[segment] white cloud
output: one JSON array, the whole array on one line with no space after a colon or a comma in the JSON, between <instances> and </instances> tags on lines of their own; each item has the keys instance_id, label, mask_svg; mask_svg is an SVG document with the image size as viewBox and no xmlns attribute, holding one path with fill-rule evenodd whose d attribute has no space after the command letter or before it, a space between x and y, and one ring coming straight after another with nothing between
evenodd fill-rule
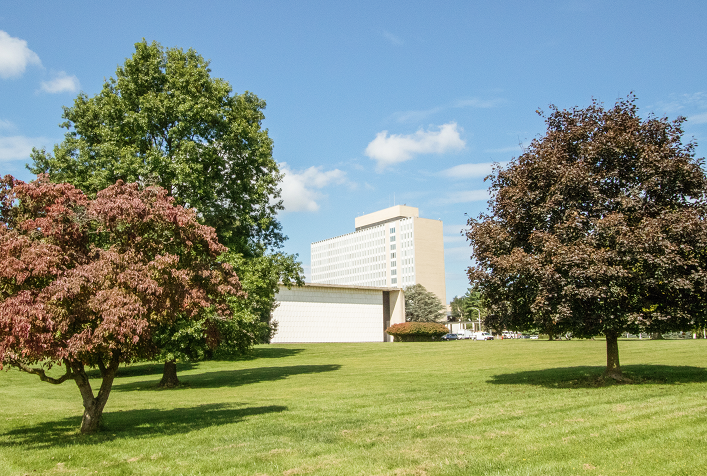
<instances>
[{"instance_id":1,"label":"white cloud","mask_svg":"<svg viewBox=\"0 0 707 476\"><path fill-rule=\"evenodd\" d=\"M60 71L52 75L54 76L50 81L41 81L41 90L48 93L75 92L79 90L80 86L78 78L74 75L69 76L66 72Z\"/></svg>"},{"instance_id":2,"label":"white cloud","mask_svg":"<svg viewBox=\"0 0 707 476\"><path fill-rule=\"evenodd\" d=\"M442 111L446 109L445 107L436 107L431 109L423 110L415 110L399 112L392 114L392 118L396 121L402 123L420 122L427 117Z\"/></svg>"},{"instance_id":3,"label":"white cloud","mask_svg":"<svg viewBox=\"0 0 707 476\"><path fill-rule=\"evenodd\" d=\"M32 138L21 136L11 136L9 137L0 137L0 162L6 162L23 159L28 160L33 147L40 147L48 142L45 138Z\"/></svg>"},{"instance_id":4,"label":"white cloud","mask_svg":"<svg viewBox=\"0 0 707 476\"><path fill-rule=\"evenodd\" d=\"M347 182L345 172L338 169L327 171L322 171L322 167L311 167L299 173L293 171L289 169L286 163L280 163L280 170L285 174L281 184L281 196L286 212L298 212L303 211L314 212L318 211L320 207L318 201L323 198L323 194L317 191L331 184L339 184Z\"/></svg>"},{"instance_id":5,"label":"white cloud","mask_svg":"<svg viewBox=\"0 0 707 476\"><path fill-rule=\"evenodd\" d=\"M471 99L463 99L454 101L454 102L424 110L414 110L398 112L391 115L392 119L400 123L411 122L418 122L429 116L454 108L492 108L504 104L507 100L499 98L491 99L469 98Z\"/></svg>"},{"instance_id":6,"label":"white cloud","mask_svg":"<svg viewBox=\"0 0 707 476\"><path fill-rule=\"evenodd\" d=\"M707 123L707 112L699 114L697 114L688 116L688 124L702 124Z\"/></svg>"},{"instance_id":7,"label":"white cloud","mask_svg":"<svg viewBox=\"0 0 707 476\"><path fill-rule=\"evenodd\" d=\"M402 46L404 43L402 39L395 35L387 31L383 31L383 36L392 44L396 46Z\"/></svg>"},{"instance_id":8,"label":"white cloud","mask_svg":"<svg viewBox=\"0 0 707 476\"><path fill-rule=\"evenodd\" d=\"M684 115L684 109L692 109L696 108L703 109L707 106L707 93L700 91L700 92L684 94L670 94L665 101L658 101L655 105L650 105L646 108L659 111L661 114L674 115L679 114Z\"/></svg>"},{"instance_id":9,"label":"white cloud","mask_svg":"<svg viewBox=\"0 0 707 476\"><path fill-rule=\"evenodd\" d=\"M6 129L4 130L10 130L15 129L15 126L11 121L5 120L0 119L0 130Z\"/></svg>"},{"instance_id":10,"label":"white cloud","mask_svg":"<svg viewBox=\"0 0 707 476\"><path fill-rule=\"evenodd\" d=\"M451 204L466 203L480 201L487 201L490 197L489 193L487 189L482 189L478 190L473 190L449 192L443 197L439 199L440 202L446 204Z\"/></svg>"},{"instance_id":11,"label":"white cloud","mask_svg":"<svg viewBox=\"0 0 707 476\"><path fill-rule=\"evenodd\" d=\"M457 263L461 264L465 267L471 264L472 259L471 257L472 253L472 249L468 246L451 246L449 247L445 246L444 251L445 259L452 260ZM468 259L468 263L464 262Z\"/></svg>"},{"instance_id":12,"label":"white cloud","mask_svg":"<svg viewBox=\"0 0 707 476\"><path fill-rule=\"evenodd\" d=\"M501 148L491 149L487 149L483 151L486 153L508 153L513 152L522 153L523 151L524 146L521 142L521 144L513 146Z\"/></svg>"},{"instance_id":13,"label":"white cloud","mask_svg":"<svg viewBox=\"0 0 707 476\"><path fill-rule=\"evenodd\" d=\"M485 163L473 163L461 164L442 171L440 175L454 179L481 178L485 177L491 173L495 163L502 166L506 163L483 162Z\"/></svg>"},{"instance_id":14,"label":"white cloud","mask_svg":"<svg viewBox=\"0 0 707 476\"><path fill-rule=\"evenodd\" d=\"M464 224L450 224L448 225L443 225L443 233L446 235L462 236L460 232L468 230L468 225Z\"/></svg>"},{"instance_id":15,"label":"white cloud","mask_svg":"<svg viewBox=\"0 0 707 476\"><path fill-rule=\"evenodd\" d=\"M443 241L445 244L448 243L462 243L467 241L465 237L460 235L458 236L443 235Z\"/></svg>"},{"instance_id":16,"label":"white cloud","mask_svg":"<svg viewBox=\"0 0 707 476\"><path fill-rule=\"evenodd\" d=\"M372 159L377 161L379 171L391 165L412 159L415 154L440 154L450 151L460 150L464 148L466 143L460 136L460 130L456 123L452 122L440 126L438 131L428 131L418 130L415 134L407 135L388 135L388 131L383 131L377 134L375 139L367 145L365 154Z\"/></svg>"},{"instance_id":17,"label":"white cloud","mask_svg":"<svg viewBox=\"0 0 707 476\"><path fill-rule=\"evenodd\" d=\"M459 108L471 107L476 108L493 108L503 104L507 101L499 98L491 99L469 98L471 99L459 100L455 103L454 107Z\"/></svg>"},{"instance_id":18,"label":"white cloud","mask_svg":"<svg viewBox=\"0 0 707 476\"><path fill-rule=\"evenodd\" d=\"M4 79L21 76L24 72L28 64L33 64L41 66L41 62L37 54L28 48L26 41L18 38L12 37L4 31L0 30L0 77Z\"/></svg>"}]
</instances>

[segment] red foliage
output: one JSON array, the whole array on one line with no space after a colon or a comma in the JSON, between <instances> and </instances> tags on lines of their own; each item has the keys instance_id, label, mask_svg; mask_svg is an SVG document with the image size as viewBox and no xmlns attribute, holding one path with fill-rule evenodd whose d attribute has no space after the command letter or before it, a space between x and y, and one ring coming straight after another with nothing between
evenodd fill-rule
<instances>
[{"instance_id":1,"label":"red foliage","mask_svg":"<svg viewBox=\"0 0 707 476\"><path fill-rule=\"evenodd\" d=\"M194 317L204 309L215 306L221 315L228 316L225 296L242 294L238 278L230 267L217 261L217 256L226 249L218 243L214 229L197 223L194 211L176 205L163 189L156 187L141 189L135 184L118 183L101 191L93 201L71 185L50 183L46 176L28 184L6 175L0 182L0 362L23 366L42 362L70 364L74 362L102 365L110 361L125 362L151 355L155 350L149 338L156 326L174 321L178 316Z\"/></svg>"},{"instance_id":2,"label":"red foliage","mask_svg":"<svg viewBox=\"0 0 707 476\"><path fill-rule=\"evenodd\" d=\"M416 341L433 340L446 334L450 331L444 324L433 322L406 322L404 323L394 324L384 331L388 334L394 336L396 341Z\"/></svg>"}]
</instances>

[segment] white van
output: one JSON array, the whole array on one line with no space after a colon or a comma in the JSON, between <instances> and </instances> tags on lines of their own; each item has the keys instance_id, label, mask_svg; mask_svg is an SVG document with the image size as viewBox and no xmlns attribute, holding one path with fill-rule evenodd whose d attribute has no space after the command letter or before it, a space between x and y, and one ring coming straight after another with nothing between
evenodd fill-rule
<instances>
[{"instance_id":1,"label":"white van","mask_svg":"<svg viewBox=\"0 0 707 476\"><path fill-rule=\"evenodd\" d=\"M473 335L473 340L493 340L494 338L490 333L486 332L475 332Z\"/></svg>"}]
</instances>

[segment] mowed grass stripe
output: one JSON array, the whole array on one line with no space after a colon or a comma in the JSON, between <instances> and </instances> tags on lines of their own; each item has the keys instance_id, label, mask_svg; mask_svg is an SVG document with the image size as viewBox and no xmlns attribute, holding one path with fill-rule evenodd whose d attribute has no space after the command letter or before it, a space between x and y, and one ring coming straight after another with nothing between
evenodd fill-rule
<instances>
[{"instance_id":1,"label":"mowed grass stripe","mask_svg":"<svg viewBox=\"0 0 707 476\"><path fill-rule=\"evenodd\" d=\"M141 364L122 368L106 409L104 432L95 436L77 435L81 411L78 390L73 385L52 386L14 370L0 374L0 398L9 403L0 422L0 459L3 474L97 474L370 475L501 474L505 475L592 474L707 474L701 453L707 442L707 372L704 359L707 341L620 341L621 362L634 384L617 385L601 381L605 355L604 341L503 341L376 344L327 344L258 346L253 359L180 365L181 388L159 391L161 364Z\"/></svg>"}]
</instances>

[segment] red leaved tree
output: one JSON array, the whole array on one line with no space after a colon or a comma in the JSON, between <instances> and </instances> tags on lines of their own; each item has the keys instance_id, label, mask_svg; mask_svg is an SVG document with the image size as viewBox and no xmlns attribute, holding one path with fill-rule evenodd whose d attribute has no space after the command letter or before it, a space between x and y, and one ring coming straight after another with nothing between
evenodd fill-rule
<instances>
[{"instance_id":1,"label":"red leaved tree","mask_svg":"<svg viewBox=\"0 0 707 476\"><path fill-rule=\"evenodd\" d=\"M199 224L193 211L176 205L163 189L156 187L141 189L135 184L117 183L98 193L93 201L72 185L50 183L45 175L28 184L6 175L0 182L0 362L38 376L42 380L55 385L73 379L80 390L84 406L81 433L97 431L119 365L155 355L157 350L151 336L156 329L179 319L196 319L208 312L225 319L231 316L227 298L243 294L237 276L231 267L216 258L227 249L219 243L213 228ZM97 395L92 390L86 370L86 366L100 369L101 385ZM46 372L56 364L66 368L62 377L51 376Z\"/></svg>"},{"instance_id":2,"label":"red leaved tree","mask_svg":"<svg viewBox=\"0 0 707 476\"><path fill-rule=\"evenodd\" d=\"M471 282L482 292L489 312L484 321L490 328L526 331L541 329L551 335L570 332L581 338L602 334L606 337L607 355L606 376L622 380L617 338L624 332L662 332L694 329L707 321L707 177L703 169L704 159L695 158L695 143L683 143L682 117L673 122L652 116L640 118L633 94L607 110L595 100L589 107L563 110L554 107L546 118L547 133L531 143L524 153L490 176L492 196L488 212L468 221L469 229L467 233L477 263L467 271Z\"/></svg>"}]
</instances>

